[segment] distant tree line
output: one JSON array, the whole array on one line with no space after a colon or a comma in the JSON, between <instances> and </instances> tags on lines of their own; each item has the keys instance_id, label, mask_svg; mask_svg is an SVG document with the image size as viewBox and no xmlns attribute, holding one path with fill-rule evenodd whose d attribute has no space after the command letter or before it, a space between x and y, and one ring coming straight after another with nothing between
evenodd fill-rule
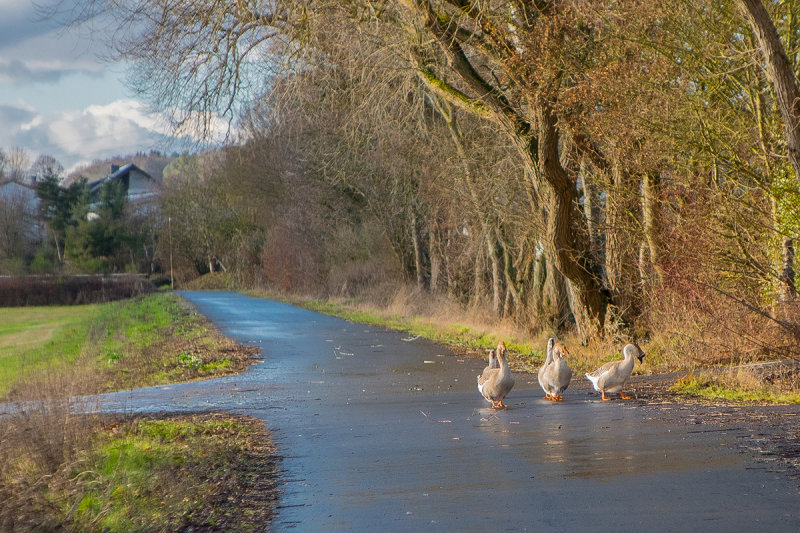
<instances>
[{"instance_id":1,"label":"distant tree line","mask_svg":"<svg viewBox=\"0 0 800 533\"><path fill-rule=\"evenodd\" d=\"M219 115L237 122L238 144L185 164L198 166L166 179L163 209L173 253L186 277L201 271L226 270L246 284L268 282L285 290L350 295L408 281L424 292L444 295L537 328L576 329L585 340L603 336L641 337L656 331L681 332L703 350L718 355L796 351L799 333L793 248L800 231L800 22L794 2L675 0L602 2L576 1L354 0L328 3L294 0L228 2L202 1L82 0L76 23L111 14L129 32L113 43L119 56L135 63L140 91L171 116L177 129L210 134ZM157 249L163 265L166 238L161 231Z\"/></svg>"}]
</instances>

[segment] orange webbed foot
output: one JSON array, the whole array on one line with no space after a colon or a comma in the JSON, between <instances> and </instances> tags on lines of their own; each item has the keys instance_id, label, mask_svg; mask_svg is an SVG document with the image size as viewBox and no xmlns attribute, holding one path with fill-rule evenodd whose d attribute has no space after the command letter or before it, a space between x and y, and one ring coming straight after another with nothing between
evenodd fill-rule
<instances>
[{"instance_id":1,"label":"orange webbed foot","mask_svg":"<svg viewBox=\"0 0 800 533\"><path fill-rule=\"evenodd\" d=\"M601 392L602 400L603 401L609 401L612 399L607 397L606 398L604 391Z\"/></svg>"},{"instance_id":2,"label":"orange webbed foot","mask_svg":"<svg viewBox=\"0 0 800 533\"><path fill-rule=\"evenodd\" d=\"M623 393L620 393L620 398L623 399L632 399L632 397Z\"/></svg>"}]
</instances>

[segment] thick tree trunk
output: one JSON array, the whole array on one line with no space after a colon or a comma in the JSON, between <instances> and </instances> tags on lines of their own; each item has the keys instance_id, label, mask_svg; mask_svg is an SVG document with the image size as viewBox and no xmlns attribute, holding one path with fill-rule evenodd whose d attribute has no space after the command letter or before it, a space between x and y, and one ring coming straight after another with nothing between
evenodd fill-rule
<instances>
[{"instance_id":1,"label":"thick tree trunk","mask_svg":"<svg viewBox=\"0 0 800 533\"><path fill-rule=\"evenodd\" d=\"M534 186L549 184L547 205L542 207L547 213L545 244L547 255L553 259L557 268L570 282L574 306L580 310L576 315L579 332L584 340L602 333L608 298L598 274L599 270L590 253L585 221L577 205L575 186L559 160L559 133L556 126L556 117L546 101L528 102L523 113L509 101L503 90L486 81L472 63L460 44L457 33L458 25L442 19L431 2L424 0L409 0L406 5L418 12L421 21L447 57L449 70L459 77L467 91L473 93L471 97L438 79L432 80L430 70L421 65L419 71L421 78L434 92L478 116L492 119L505 129L520 151L529 169L539 183ZM536 116L536 120L528 121L526 115L532 111Z\"/></svg>"},{"instance_id":2,"label":"thick tree trunk","mask_svg":"<svg viewBox=\"0 0 800 533\"><path fill-rule=\"evenodd\" d=\"M598 269L589 252L588 232L584 226L582 233L578 231L577 222L586 220L578 210L575 188L559 161L559 135L556 125L556 118L546 105L540 105L538 111L538 154L531 154L534 160L538 160L542 178L549 184L552 191L548 213L545 244L547 255L553 258L556 267L569 281L577 327L584 342L602 333L606 315L608 298L598 274Z\"/></svg>"},{"instance_id":3,"label":"thick tree trunk","mask_svg":"<svg viewBox=\"0 0 800 533\"><path fill-rule=\"evenodd\" d=\"M796 179L800 185L800 90L792 67L774 24L768 13L760 0L739 0L740 7L751 27L764 57L767 75L774 90L783 121L789 160L794 170Z\"/></svg>"},{"instance_id":4,"label":"thick tree trunk","mask_svg":"<svg viewBox=\"0 0 800 533\"><path fill-rule=\"evenodd\" d=\"M547 272L546 289L548 308L549 322L556 331L564 331L569 323L569 320L571 315L566 281L563 275L557 270L552 262L547 262Z\"/></svg>"}]
</instances>

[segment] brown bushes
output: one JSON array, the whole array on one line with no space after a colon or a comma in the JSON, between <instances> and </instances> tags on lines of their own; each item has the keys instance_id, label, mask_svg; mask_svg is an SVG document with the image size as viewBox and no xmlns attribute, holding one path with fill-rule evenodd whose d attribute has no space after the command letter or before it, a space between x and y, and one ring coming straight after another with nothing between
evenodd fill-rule
<instances>
[{"instance_id":1,"label":"brown bushes","mask_svg":"<svg viewBox=\"0 0 800 533\"><path fill-rule=\"evenodd\" d=\"M0 307L55 305L72 305L109 302L154 292L155 286L144 277L131 275L91 276L46 276L0 277Z\"/></svg>"}]
</instances>

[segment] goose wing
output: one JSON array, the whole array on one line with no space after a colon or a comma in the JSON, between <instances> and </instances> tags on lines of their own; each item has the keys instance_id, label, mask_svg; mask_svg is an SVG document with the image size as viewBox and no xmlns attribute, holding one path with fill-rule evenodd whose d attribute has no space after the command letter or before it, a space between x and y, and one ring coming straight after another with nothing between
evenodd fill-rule
<instances>
[{"instance_id":1,"label":"goose wing","mask_svg":"<svg viewBox=\"0 0 800 533\"><path fill-rule=\"evenodd\" d=\"M597 369L586 374L589 376L592 378L599 378L608 373L614 372L619 365L623 361L612 361L607 363L606 363Z\"/></svg>"}]
</instances>

